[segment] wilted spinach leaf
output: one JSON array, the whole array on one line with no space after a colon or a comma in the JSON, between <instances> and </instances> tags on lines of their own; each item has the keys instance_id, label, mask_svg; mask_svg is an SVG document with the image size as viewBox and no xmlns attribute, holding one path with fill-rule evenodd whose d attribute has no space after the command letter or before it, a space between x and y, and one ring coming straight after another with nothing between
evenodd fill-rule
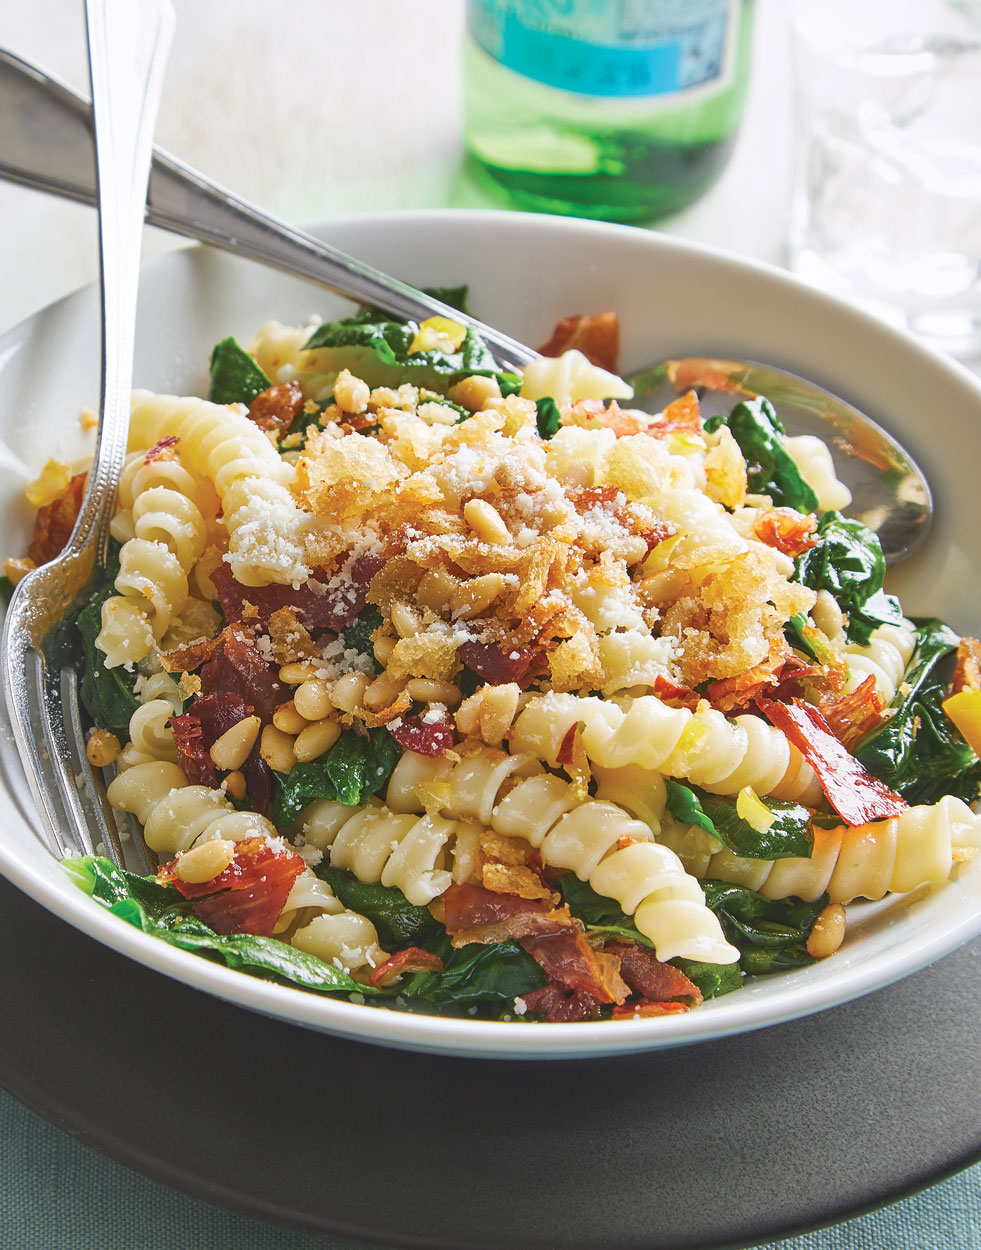
<instances>
[{"instance_id":1,"label":"wilted spinach leaf","mask_svg":"<svg viewBox=\"0 0 981 1250\"><path fill-rule=\"evenodd\" d=\"M429 939L443 932L442 927L433 917L427 908L410 904L398 888L360 882L350 872L333 867L324 861L314 869L317 876L326 881L344 906L367 917L375 925L382 947L399 949L408 945L421 945Z\"/></svg>"},{"instance_id":2,"label":"wilted spinach leaf","mask_svg":"<svg viewBox=\"0 0 981 1250\"><path fill-rule=\"evenodd\" d=\"M836 511L828 511L821 516L817 532L822 541L796 558L795 580L816 591L824 589L830 592L848 618L846 633L851 642L866 646L874 629L883 624L901 624L903 616L898 599L882 590L886 567L879 541L875 533L855 519L846 518Z\"/></svg>"},{"instance_id":3,"label":"wilted spinach leaf","mask_svg":"<svg viewBox=\"0 0 981 1250\"><path fill-rule=\"evenodd\" d=\"M325 798L350 806L363 805L385 785L403 751L385 728L378 728L365 737L346 730L328 752L314 760L296 764L288 774L274 773L274 798L270 816L277 826L291 825L309 804L317 799Z\"/></svg>"},{"instance_id":4,"label":"wilted spinach leaf","mask_svg":"<svg viewBox=\"0 0 981 1250\"><path fill-rule=\"evenodd\" d=\"M249 405L261 393L273 384L250 354L232 337L227 337L218 343L213 350L210 365L210 383L207 397L209 401L219 404L242 403Z\"/></svg>"},{"instance_id":5,"label":"wilted spinach leaf","mask_svg":"<svg viewBox=\"0 0 981 1250\"><path fill-rule=\"evenodd\" d=\"M419 999L432 1004L465 1007L482 1004L505 1002L539 988L545 983L545 973L537 962L514 940L492 944L471 943L459 948L452 948L448 938L428 946L444 960L444 971L411 974L398 984L399 997Z\"/></svg>"},{"instance_id":6,"label":"wilted spinach leaf","mask_svg":"<svg viewBox=\"0 0 981 1250\"><path fill-rule=\"evenodd\" d=\"M769 900L748 888L708 879L700 882L705 893L707 905L717 914L727 939L741 951L739 965L746 974L760 974L810 965L815 959L807 953L805 944L816 919L828 900L826 894L811 904L787 899Z\"/></svg>"},{"instance_id":7,"label":"wilted spinach leaf","mask_svg":"<svg viewBox=\"0 0 981 1250\"><path fill-rule=\"evenodd\" d=\"M893 703L894 714L859 743L854 753L864 766L912 804L930 804L951 793L971 803L981 792L981 767L974 752L942 710L942 703L949 692L948 683L937 671L942 660L956 650L960 637L939 619L929 618L915 620L917 642L900 689Z\"/></svg>"},{"instance_id":8,"label":"wilted spinach leaf","mask_svg":"<svg viewBox=\"0 0 981 1250\"><path fill-rule=\"evenodd\" d=\"M376 672L382 672L382 667L375 657L371 635L382 623L383 618L376 607L369 605L342 631L341 638L345 650L352 649L372 658Z\"/></svg>"},{"instance_id":9,"label":"wilted spinach leaf","mask_svg":"<svg viewBox=\"0 0 981 1250\"><path fill-rule=\"evenodd\" d=\"M716 837L734 853L743 857L768 860L786 857L810 857L813 844L809 831L812 817L811 811L801 804L768 797L763 801L776 818L766 831L759 831L738 815L735 801L666 778L668 812L682 823L696 825Z\"/></svg>"},{"instance_id":10,"label":"wilted spinach leaf","mask_svg":"<svg viewBox=\"0 0 981 1250\"><path fill-rule=\"evenodd\" d=\"M554 399L550 397L545 397L536 401L537 415L537 426L539 434L543 439L551 439L557 432L560 427L560 410Z\"/></svg>"},{"instance_id":11,"label":"wilted spinach leaf","mask_svg":"<svg viewBox=\"0 0 981 1250\"><path fill-rule=\"evenodd\" d=\"M101 630L102 604L116 593L114 583L119 571L119 545L112 541L106 568L95 570L90 581L63 622L59 633L57 646L75 650L69 626L73 622L81 642L83 669L79 690L82 703L94 723L99 727L110 731L123 741L129 738L129 720L140 704L133 693L137 672L129 672L122 666L106 668L105 655L94 643Z\"/></svg>"},{"instance_id":12,"label":"wilted spinach leaf","mask_svg":"<svg viewBox=\"0 0 981 1250\"><path fill-rule=\"evenodd\" d=\"M713 430L723 423L727 425L747 462L749 490L753 493L769 495L775 506L791 507L803 513L813 513L819 506L818 495L803 476L784 445L785 431L772 404L764 396L737 403L727 417L714 417L705 422L705 429Z\"/></svg>"},{"instance_id":13,"label":"wilted spinach leaf","mask_svg":"<svg viewBox=\"0 0 981 1250\"><path fill-rule=\"evenodd\" d=\"M145 932L178 947L216 959L232 967L264 979L276 979L304 989L327 993L355 993L365 996L376 996L380 991L358 982L332 965L274 938L247 934L218 935L194 915L189 902L185 901L174 887L157 885L154 881L118 869L108 859L86 857L64 861L64 866L76 884L115 915Z\"/></svg>"}]
</instances>

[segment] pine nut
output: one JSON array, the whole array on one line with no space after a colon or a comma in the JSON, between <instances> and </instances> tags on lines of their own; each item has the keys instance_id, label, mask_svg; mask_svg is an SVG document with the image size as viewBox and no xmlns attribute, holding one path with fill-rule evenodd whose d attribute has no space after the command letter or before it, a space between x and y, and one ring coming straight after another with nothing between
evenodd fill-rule
<instances>
[{"instance_id":1,"label":"pine nut","mask_svg":"<svg viewBox=\"0 0 981 1250\"><path fill-rule=\"evenodd\" d=\"M289 773L296 762L293 745L293 739L273 725L268 725L263 729L260 744L260 755L270 767L280 773Z\"/></svg>"},{"instance_id":2,"label":"pine nut","mask_svg":"<svg viewBox=\"0 0 981 1250\"><path fill-rule=\"evenodd\" d=\"M336 681L330 689L330 700L335 708L343 712L352 713L361 703L369 681L368 677L361 673L349 673Z\"/></svg>"},{"instance_id":3,"label":"pine nut","mask_svg":"<svg viewBox=\"0 0 981 1250\"><path fill-rule=\"evenodd\" d=\"M225 778L223 784L225 791L229 798L239 801L245 798L247 791L246 779L241 771L236 770L229 773Z\"/></svg>"},{"instance_id":4,"label":"pine nut","mask_svg":"<svg viewBox=\"0 0 981 1250\"><path fill-rule=\"evenodd\" d=\"M463 512L465 520L477 536L488 543L496 545L508 545L511 541L511 536L499 512L490 504L483 500L475 498L470 500L464 505Z\"/></svg>"},{"instance_id":5,"label":"pine nut","mask_svg":"<svg viewBox=\"0 0 981 1250\"><path fill-rule=\"evenodd\" d=\"M406 682L405 690L414 701L428 703L438 702L448 706L455 706L461 702L463 696L459 688L451 683L439 682L422 678L414 678Z\"/></svg>"},{"instance_id":6,"label":"pine nut","mask_svg":"<svg viewBox=\"0 0 981 1250\"><path fill-rule=\"evenodd\" d=\"M228 867L234 858L236 845L234 841L222 839L212 839L199 844L184 852L177 854L174 874L185 883L199 884L209 881L216 877Z\"/></svg>"},{"instance_id":7,"label":"pine nut","mask_svg":"<svg viewBox=\"0 0 981 1250\"><path fill-rule=\"evenodd\" d=\"M383 665L386 665L396 645L396 640L387 636L382 636L372 641L372 645L376 660Z\"/></svg>"},{"instance_id":8,"label":"pine nut","mask_svg":"<svg viewBox=\"0 0 981 1250\"><path fill-rule=\"evenodd\" d=\"M88 738L86 744L86 755L89 762L93 767L102 768L116 761L122 752L122 746L118 738L108 730L96 729Z\"/></svg>"},{"instance_id":9,"label":"pine nut","mask_svg":"<svg viewBox=\"0 0 981 1250\"><path fill-rule=\"evenodd\" d=\"M316 678L305 681L296 688L293 700L295 711L308 722L320 720L330 713L332 706L329 686L322 679Z\"/></svg>"},{"instance_id":10,"label":"pine nut","mask_svg":"<svg viewBox=\"0 0 981 1250\"><path fill-rule=\"evenodd\" d=\"M219 769L238 770L244 764L256 741L261 725L260 717L252 715L238 722L230 728L215 741L209 752L212 761Z\"/></svg>"},{"instance_id":11,"label":"pine nut","mask_svg":"<svg viewBox=\"0 0 981 1250\"><path fill-rule=\"evenodd\" d=\"M363 697L364 706L373 711L378 711L389 706L395 701L405 685L404 679L396 680L383 673L377 677L366 687Z\"/></svg>"},{"instance_id":12,"label":"pine nut","mask_svg":"<svg viewBox=\"0 0 981 1250\"><path fill-rule=\"evenodd\" d=\"M343 369L338 376L334 384L333 392L335 402L346 412L354 414L363 413L367 408L370 395L370 389L367 383L351 374L347 369Z\"/></svg>"},{"instance_id":13,"label":"pine nut","mask_svg":"<svg viewBox=\"0 0 981 1250\"><path fill-rule=\"evenodd\" d=\"M482 740L488 745L499 746L511 725L516 712L520 689L516 683L483 687L480 714L480 732Z\"/></svg>"},{"instance_id":14,"label":"pine nut","mask_svg":"<svg viewBox=\"0 0 981 1250\"><path fill-rule=\"evenodd\" d=\"M838 902L825 907L818 915L805 945L809 955L819 959L828 957L839 948L845 936L846 924L846 914L844 906Z\"/></svg>"},{"instance_id":15,"label":"pine nut","mask_svg":"<svg viewBox=\"0 0 981 1250\"><path fill-rule=\"evenodd\" d=\"M280 667L278 675L281 681L289 685L297 685L307 680L318 677L319 673L317 668L311 663L301 661L288 663Z\"/></svg>"},{"instance_id":16,"label":"pine nut","mask_svg":"<svg viewBox=\"0 0 981 1250\"><path fill-rule=\"evenodd\" d=\"M416 600L439 615L451 605L451 597L460 585L460 579L441 568L426 571L416 590Z\"/></svg>"},{"instance_id":17,"label":"pine nut","mask_svg":"<svg viewBox=\"0 0 981 1250\"><path fill-rule=\"evenodd\" d=\"M341 725L336 721L324 719L307 725L297 736L293 744L294 753L298 762L305 762L320 757L336 743L341 733Z\"/></svg>"},{"instance_id":18,"label":"pine nut","mask_svg":"<svg viewBox=\"0 0 981 1250\"><path fill-rule=\"evenodd\" d=\"M473 578L458 586L450 596L450 605L455 617L466 619L480 615L492 604L504 588L504 578L501 573L495 572Z\"/></svg>"},{"instance_id":19,"label":"pine nut","mask_svg":"<svg viewBox=\"0 0 981 1250\"><path fill-rule=\"evenodd\" d=\"M272 719L274 726L288 734L298 734L306 727L309 721L297 712L293 699L276 706Z\"/></svg>"},{"instance_id":20,"label":"pine nut","mask_svg":"<svg viewBox=\"0 0 981 1250\"><path fill-rule=\"evenodd\" d=\"M492 399L501 399L501 391L496 378L474 375L462 379L449 389L448 396L452 402L457 403L473 412L482 411Z\"/></svg>"},{"instance_id":21,"label":"pine nut","mask_svg":"<svg viewBox=\"0 0 981 1250\"><path fill-rule=\"evenodd\" d=\"M396 601L391 605L391 618L393 626L401 638L414 637L419 631L421 622L418 613L407 604Z\"/></svg>"}]
</instances>

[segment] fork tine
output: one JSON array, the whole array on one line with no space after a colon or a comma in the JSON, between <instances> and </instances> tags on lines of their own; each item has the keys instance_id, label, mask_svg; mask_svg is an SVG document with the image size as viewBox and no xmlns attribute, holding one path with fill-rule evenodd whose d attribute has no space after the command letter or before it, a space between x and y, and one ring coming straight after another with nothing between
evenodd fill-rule
<instances>
[{"instance_id":1,"label":"fork tine","mask_svg":"<svg viewBox=\"0 0 981 1250\"><path fill-rule=\"evenodd\" d=\"M79 705L78 676L74 668L67 666L61 669L62 706L66 735L72 750L73 760L76 769L75 776L81 783L87 798L91 822L83 825L89 845L94 848L87 853L96 854L100 842L105 853L119 867L124 867L124 858L114 818L106 794L106 788L101 776L88 759L86 748L86 736ZM72 787L73 798L78 796L78 788ZM97 836L93 837L91 831L93 825Z\"/></svg>"},{"instance_id":2,"label":"fork tine","mask_svg":"<svg viewBox=\"0 0 981 1250\"><path fill-rule=\"evenodd\" d=\"M88 827L87 816L76 781L75 762L62 712L64 696L60 676L56 679L44 657L39 656L35 669L35 686L39 701L40 723L44 743L48 752L50 773L54 776L57 792L68 818L68 827L74 839L76 852L95 855L95 845Z\"/></svg>"}]
</instances>

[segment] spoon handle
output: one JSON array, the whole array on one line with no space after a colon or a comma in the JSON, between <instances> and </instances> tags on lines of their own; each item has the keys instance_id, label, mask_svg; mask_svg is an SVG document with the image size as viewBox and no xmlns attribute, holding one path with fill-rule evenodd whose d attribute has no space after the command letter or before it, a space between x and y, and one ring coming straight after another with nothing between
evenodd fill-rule
<instances>
[{"instance_id":1,"label":"spoon handle","mask_svg":"<svg viewBox=\"0 0 981 1250\"><path fill-rule=\"evenodd\" d=\"M99 202L100 266L103 320L100 418L94 457L81 512L71 538L71 549L78 551L95 540L99 562L104 562L108 551L109 523L126 452L144 207L152 149L152 138L175 17L168 0L85 0L96 137Z\"/></svg>"},{"instance_id":2,"label":"spoon handle","mask_svg":"<svg viewBox=\"0 0 981 1250\"><path fill-rule=\"evenodd\" d=\"M151 224L314 281L359 302L378 306L397 316L420 320L439 314L465 323L479 332L499 362L520 369L538 354L512 338L287 224L228 191L178 159L155 148L145 218ZM9 132L0 137L0 176L87 203L95 203L92 161L92 126L90 106L64 84L7 51L0 49L0 115L13 120Z\"/></svg>"}]
</instances>

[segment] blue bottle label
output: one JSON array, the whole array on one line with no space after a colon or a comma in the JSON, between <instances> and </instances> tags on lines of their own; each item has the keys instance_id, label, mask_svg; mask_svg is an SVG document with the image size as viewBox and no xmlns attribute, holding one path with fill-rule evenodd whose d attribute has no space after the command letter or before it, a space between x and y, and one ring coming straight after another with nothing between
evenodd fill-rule
<instances>
[{"instance_id":1,"label":"blue bottle label","mask_svg":"<svg viewBox=\"0 0 981 1250\"><path fill-rule=\"evenodd\" d=\"M626 98L695 96L721 90L733 80L740 0L468 0L468 24L473 39L489 56L513 71L548 86L583 95Z\"/></svg>"}]
</instances>

